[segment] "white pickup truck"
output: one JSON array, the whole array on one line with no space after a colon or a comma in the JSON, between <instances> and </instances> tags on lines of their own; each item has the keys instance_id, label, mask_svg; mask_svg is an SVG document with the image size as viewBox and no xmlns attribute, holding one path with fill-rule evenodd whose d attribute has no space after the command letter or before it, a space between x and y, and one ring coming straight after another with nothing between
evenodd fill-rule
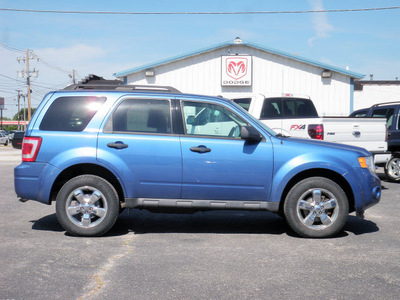
<instances>
[{"instance_id":1,"label":"white pickup truck","mask_svg":"<svg viewBox=\"0 0 400 300\"><path fill-rule=\"evenodd\" d=\"M381 165L387 162L391 157L390 152L387 152L387 129L385 119L336 117L319 117L317 111L313 103L310 98L294 96L290 94L284 94L277 96L266 97L260 94L253 95L246 97L234 98L232 100L247 110L251 114L276 132L286 136L290 136L302 138L310 138L351 145L361 147L366 149L374 155L375 165Z\"/></svg>"}]
</instances>

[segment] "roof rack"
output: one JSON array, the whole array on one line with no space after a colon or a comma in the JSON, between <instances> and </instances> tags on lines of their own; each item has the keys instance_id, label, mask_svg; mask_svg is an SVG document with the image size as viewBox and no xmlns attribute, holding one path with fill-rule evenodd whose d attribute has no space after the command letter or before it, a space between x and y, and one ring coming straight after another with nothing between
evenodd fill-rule
<instances>
[{"instance_id":1,"label":"roof rack","mask_svg":"<svg viewBox=\"0 0 400 300\"><path fill-rule=\"evenodd\" d=\"M107 83L105 84L74 84L66 87L64 90L105 90L128 91L147 91L173 93L181 93L180 91L172 87L168 86L145 85L131 85L111 84Z\"/></svg>"},{"instance_id":2,"label":"roof rack","mask_svg":"<svg viewBox=\"0 0 400 300\"><path fill-rule=\"evenodd\" d=\"M91 74L77 84L73 84L63 89L64 90L107 90L130 91L152 91L159 92L176 93L180 93L180 91L172 87L168 86L146 85L125 85L123 81L119 80L107 80L100 76L95 75Z\"/></svg>"},{"instance_id":3,"label":"roof rack","mask_svg":"<svg viewBox=\"0 0 400 300\"><path fill-rule=\"evenodd\" d=\"M395 104L400 104L400 101L394 101L392 102L380 103L370 106L372 107L376 107L388 105Z\"/></svg>"}]
</instances>

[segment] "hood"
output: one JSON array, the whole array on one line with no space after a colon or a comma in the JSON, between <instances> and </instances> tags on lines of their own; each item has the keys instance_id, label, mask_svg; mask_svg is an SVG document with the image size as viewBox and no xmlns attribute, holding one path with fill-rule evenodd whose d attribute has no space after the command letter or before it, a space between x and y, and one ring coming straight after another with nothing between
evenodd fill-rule
<instances>
[{"instance_id":1,"label":"hood","mask_svg":"<svg viewBox=\"0 0 400 300\"><path fill-rule=\"evenodd\" d=\"M293 144L298 144L299 147L313 147L320 148L321 151L325 148L328 150L336 149L339 150L354 152L358 152L360 156L370 156L371 154L370 152L363 148L349 145L318 140L313 139L309 139L281 137L274 137L278 140L284 144L290 144L294 147L297 147Z\"/></svg>"}]
</instances>

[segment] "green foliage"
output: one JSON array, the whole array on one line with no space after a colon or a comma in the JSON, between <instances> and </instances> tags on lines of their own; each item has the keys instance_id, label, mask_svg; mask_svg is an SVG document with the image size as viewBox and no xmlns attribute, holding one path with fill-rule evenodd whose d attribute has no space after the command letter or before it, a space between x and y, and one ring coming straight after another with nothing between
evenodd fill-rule
<instances>
[{"instance_id":1,"label":"green foliage","mask_svg":"<svg viewBox=\"0 0 400 300\"><path fill-rule=\"evenodd\" d=\"M24 111L25 113L25 120L28 120L28 109L21 108L19 112L14 115L13 120L18 120L18 115L20 116L19 120L22 121L24 120ZM33 115L37 108L32 108L31 111L31 115Z\"/></svg>"}]
</instances>

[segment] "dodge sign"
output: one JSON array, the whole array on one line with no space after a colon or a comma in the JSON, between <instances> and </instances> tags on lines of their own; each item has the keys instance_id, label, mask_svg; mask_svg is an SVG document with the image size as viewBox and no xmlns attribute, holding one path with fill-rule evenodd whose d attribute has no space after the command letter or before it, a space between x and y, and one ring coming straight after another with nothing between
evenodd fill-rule
<instances>
[{"instance_id":1,"label":"dodge sign","mask_svg":"<svg viewBox=\"0 0 400 300\"><path fill-rule=\"evenodd\" d=\"M247 55L243 56L234 55L236 56L221 56L221 64L222 68L221 75L222 73L221 84L223 86L252 86L252 57Z\"/></svg>"}]
</instances>

